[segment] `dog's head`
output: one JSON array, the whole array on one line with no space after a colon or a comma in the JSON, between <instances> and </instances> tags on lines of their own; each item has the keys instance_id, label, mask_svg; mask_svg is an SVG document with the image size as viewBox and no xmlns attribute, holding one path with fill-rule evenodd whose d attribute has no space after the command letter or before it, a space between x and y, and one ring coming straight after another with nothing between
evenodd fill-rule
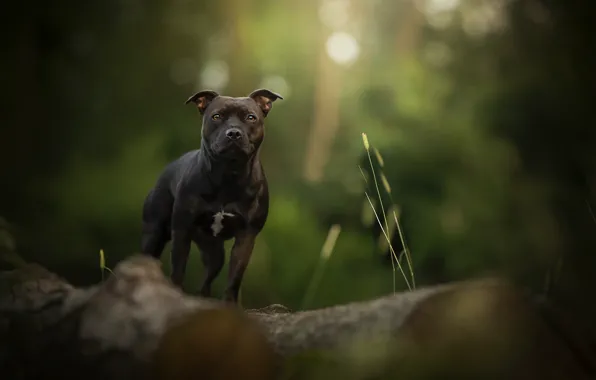
<instances>
[{"instance_id":1,"label":"dog's head","mask_svg":"<svg viewBox=\"0 0 596 380\"><path fill-rule=\"evenodd\" d=\"M210 154L218 158L238 160L247 159L257 151L264 137L264 121L272 107L273 102L278 99L284 99L280 95L265 89L254 90L248 97L236 97L220 96L217 92L208 90L201 91L191 96L186 102L195 104L203 118L202 134L203 146L210 150Z\"/></svg>"}]
</instances>

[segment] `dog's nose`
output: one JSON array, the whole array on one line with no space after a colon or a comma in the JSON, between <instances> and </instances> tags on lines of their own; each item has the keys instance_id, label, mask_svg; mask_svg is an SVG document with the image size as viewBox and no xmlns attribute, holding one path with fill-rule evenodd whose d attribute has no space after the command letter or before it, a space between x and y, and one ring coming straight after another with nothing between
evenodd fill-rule
<instances>
[{"instance_id":1,"label":"dog's nose","mask_svg":"<svg viewBox=\"0 0 596 380\"><path fill-rule=\"evenodd\" d=\"M226 131L226 135L228 139L233 140L237 140L241 138L241 131L237 128L231 128Z\"/></svg>"}]
</instances>

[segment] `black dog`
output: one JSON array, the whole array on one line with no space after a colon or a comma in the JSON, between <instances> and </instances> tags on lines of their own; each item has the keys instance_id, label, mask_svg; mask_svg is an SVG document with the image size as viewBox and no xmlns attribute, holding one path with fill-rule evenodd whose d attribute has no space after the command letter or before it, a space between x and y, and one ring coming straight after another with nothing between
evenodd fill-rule
<instances>
[{"instance_id":1,"label":"black dog","mask_svg":"<svg viewBox=\"0 0 596 380\"><path fill-rule=\"evenodd\" d=\"M145 200L143 211L143 221L142 252L159 258L167 242L172 241L171 261L172 267L171 277L174 284L182 287L191 241L195 242L200 251L206 270L206 275L200 291L201 296L211 296L211 284L221 270L224 263L224 241L235 237L231 254L228 281L224 299L236 304L243 275L252 253L256 237L264 226L268 213L269 197L267 181L259 157L260 147L264 137L264 120L271 109L274 101L283 97L265 89L254 90L248 97L234 98L220 95L213 91L201 91L190 97L186 103L195 103L202 117L202 136L200 149L189 152L168 165Z\"/></svg>"}]
</instances>

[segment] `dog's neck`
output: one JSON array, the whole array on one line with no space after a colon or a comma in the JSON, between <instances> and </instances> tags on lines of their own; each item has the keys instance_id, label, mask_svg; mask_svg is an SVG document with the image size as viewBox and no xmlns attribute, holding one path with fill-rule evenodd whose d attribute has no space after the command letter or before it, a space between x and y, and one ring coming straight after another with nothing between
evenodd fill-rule
<instances>
[{"instance_id":1,"label":"dog's neck","mask_svg":"<svg viewBox=\"0 0 596 380\"><path fill-rule=\"evenodd\" d=\"M252 177L255 167L259 165L259 154L260 148L256 149L254 153L247 157L237 160L233 160L215 155L206 144L202 141L200 152L201 157L200 160L205 166L203 167L204 173L215 187L245 187Z\"/></svg>"}]
</instances>

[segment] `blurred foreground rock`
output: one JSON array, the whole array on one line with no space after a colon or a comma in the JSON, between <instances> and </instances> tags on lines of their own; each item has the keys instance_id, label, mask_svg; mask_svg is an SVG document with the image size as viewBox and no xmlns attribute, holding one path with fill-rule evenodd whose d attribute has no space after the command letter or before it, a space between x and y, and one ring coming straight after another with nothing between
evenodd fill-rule
<instances>
[{"instance_id":1,"label":"blurred foreground rock","mask_svg":"<svg viewBox=\"0 0 596 380\"><path fill-rule=\"evenodd\" d=\"M596 349L591 335L569 321L558 311L533 301L505 282L492 279L457 283L427 288L368 301L310 311L292 312L279 305L243 312L215 301L182 294L163 274L158 262L146 257L134 256L120 263L104 283L88 289L74 288L58 276L37 265L28 265L17 270L0 274L0 379L44 379L52 377L96 379L329 379L339 377L344 379L591 379L596 377Z\"/></svg>"}]
</instances>

